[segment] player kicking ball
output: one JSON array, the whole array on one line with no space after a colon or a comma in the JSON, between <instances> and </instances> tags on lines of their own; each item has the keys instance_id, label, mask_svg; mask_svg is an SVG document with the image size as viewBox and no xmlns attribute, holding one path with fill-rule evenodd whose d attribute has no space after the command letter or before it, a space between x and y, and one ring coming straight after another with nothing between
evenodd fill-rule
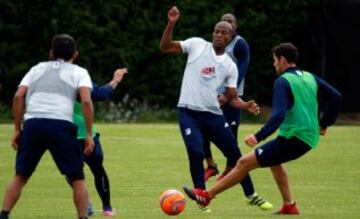
<instances>
[{"instance_id":1,"label":"player kicking ball","mask_svg":"<svg viewBox=\"0 0 360 219\"><path fill-rule=\"evenodd\" d=\"M274 178L280 191L283 201L283 206L275 213L282 214L298 214L300 213L293 198L291 196L287 174L283 164L289 161L297 159L316 147L319 140L319 135L325 135L327 127L333 124L336 120L340 109L342 98L341 94L334 88L326 82L318 77L297 67L296 65L298 54L297 48L292 43L282 43L272 48L275 69L279 76L274 83L273 103L271 116L265 125L255 134L250 135L245 138L245 143L251 147L253 147L270 135L279 128L279 135L274 139L264 144L253 151L240 158L237 162L236 166L223 179L219 181L209 190L184 188L185 193L193 200L203 206L207 206L217 195L233 186L239 182L252 170L261 167L270 167ZM319 120L318 114L318 97L327 101L327 106Z\"/></svg>"}]
</instances>

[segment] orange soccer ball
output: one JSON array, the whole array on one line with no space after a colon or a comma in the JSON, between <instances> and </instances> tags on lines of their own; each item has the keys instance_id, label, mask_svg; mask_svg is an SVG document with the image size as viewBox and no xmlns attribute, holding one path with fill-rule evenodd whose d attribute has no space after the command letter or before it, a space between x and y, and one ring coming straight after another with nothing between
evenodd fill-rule
<instances>
[{"instance_id":1,"label":"orange soccer ball","mask_svg":"<svg viewBox=\"0 0 360 219\"><path fill-rule=\"evenodd\" d=\"M184 196L180 191L173 189L169 189L162 193L160 197L160 204L162 211L168 215L176 215L182 212L185 208L186 201Z\"/></svg>"}]
</instances>

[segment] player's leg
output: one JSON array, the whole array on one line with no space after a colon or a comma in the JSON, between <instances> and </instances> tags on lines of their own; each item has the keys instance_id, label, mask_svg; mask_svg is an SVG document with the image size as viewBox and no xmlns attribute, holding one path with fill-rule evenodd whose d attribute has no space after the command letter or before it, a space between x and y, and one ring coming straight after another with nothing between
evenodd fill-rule
<instances>
[{"instance_id":1,"label":"player's leg","mask_svg":"<svg viewBox=\"0 0 360 219\"><path fill-rule=\"evenodd\" d=\"M204 148L205 160L207 164L207 168L205 170L205 181L206 181L211 177L217 175L219 172L211 151L210 144L211 144L209 139L208 139L206 135L204 135L204 141L203 139L204 144Z\"/></svg>"},{"instance_id":2,"label":"player's leg","mask_svg":"<svg viewBox=\"0 0 360 219\"><path fill-rule=\"evenodd\" d=\"M205 189L204 171L203 162L204 158L203 141L203 135L201 129L201 125L198 118L202 116L202 112L199 112L183 108L178 108L179 118L179 123L180 129L186 148L188 156L190 166L190 170L193 183L195 188Z\"/></svg>"},{"instance_id":3,"label":"player's leg","mask_svg":"<svg viewBox=\"0 0 360 219\"><path fill-rule=\"evenodd\" d=\"M9 184L6 189L4 195L3 200L2 213L0 214L4 214L8 215L20 197L23 188L27 182L29 178L30 177L26 177L19 175L15 175L15 176Z\"/></svg>"},{"instance_id":4,"label":"player's leg","mask_svg":"<svg viewBox=\"0 0 360 219\"><path fill-rule=\"evenodd\" d=\"M226 120L229 125L230 129L233 134L235 138L236 142L238 142L238 128L240 124L241 110L233 107L229 104L228 103L224 105L223 104L222 109L223 113ZM217 179L218 180L222 179L232 168L227 161L227 164L224 170Z\"/></svg>"},{"instance_id":5,"label":"player's leg","mask_svg":"<svg viewBox=\"0 0 360 219\"><path fill-rule=\"evenodd\" d=\"M241 185L243 189L244 193L247 198L247 203L250 205L255 205L259 207L260 209L264 210L268 210L272 208L272 204L267 201L256 193L254 189L253 183L251 178L249 174L241 181ZM235 138L236 142L238 142L238 129L240 125L241 114L241 110L233 107L229 104L225 104L222 108L225 117L227 122L228 122L230 129L233 134ZM221 180L225 175L231 171L232 167L228 164L227 164L223 172L217 179L217 180ZM239 146L239 148L241 154L241 150Z\"/></svg>"},{"instance_id":6,"label":"player's leg","mask_svg":"<svg viewBox=\"0 0 360 219\"><path fill-rule=\"evenodd\" d=\"M244 156L245 157L240 158L236 165L222 180L216 181L215 185L207 191L199 189L190 189L184 186L184 191L188 196L199 204L205 206L207 206L214 197L218 194L232 187L242 181L246 175L248 175L249 171L253 170L259 166L254 152L251 152Z\"/></svg>"},{"instance_id":7,"label":"player's leg","mask_svg":"<svg viewBox=\"0 0 360 219\"><path fill-rule=\"evenodd\" d=\"M256 157L254 152L250 152L244 156L239 159L235 167L221 180L216 182L216 184L210 189L208 191L210 197L213 198L218 194L239 183L240 182L247 176L250 171L258 167L259 167Z\"/></svg>"},{"instance_id":8,"label":"player's leg","mask_svg":"<svg viewBox=\"0 0 360 219\"><path fill-rule=\"evenodd\" d=\"M272 173L277 185L283 200L283 207L276 212L278 214L299 214L299 210L296 205L295 200L294 202L291 195L290 188L287 173L285 168L284 165L280 164L275 166L270 167Z\"/></svg>"},{"instance_id":9,"label":"player's leg","mask_svg":"<svg viewBox=\"0 0 360 219\"><path fill-rule=\"evenodd\" d=\"M42 142L43 136L47 134L38 129L44 125L37 119L29 119L24 122L23 129L19 146L16 156L16 174L12 181L9 184L4 194L2 214L9 214L12 209L20 197L23 188L34 171L42 156L46 149Z\"/></svg>"},{"instance_id":10,"label":"player's leg","mask_svg":"<svg viewBox=\"0 0 360 219\"><path fill-rule=\"evenodd\" d=\"M229 174L228 174L221 180L216 182L214 186L207 191L195 191L204 199L195 199L198 203L207 205L210 201L212 199L218 194L224 191L233 186L239 182L253 169L260 167L271 166L280 164L281 162L278 161L281 151L277 149L279 148L273 146L277 143L276 139L271 141L251 152L250 152L238 160L236 167L231 170Z\"/></svg>"},{"instance_id":11,"label":"player's leg","mask_svg":"<svg viewBox=\"0 0 360 219\"><path fill-rule=\"evenodd\" d=\"M290 186L286 170L283 163L296 159L302 156L312 148L299 139L295 137L288 139L281 137L279 137L274 140L274 146L272 146L272 159L267 158L267 163L263 162L262 166L270 166L272 173L281 195L283 200L283 204L282 208L277 211L278 214L299 214L299 210L297 207L295 202L292 197L290 190Z\"/></svg>"},{"instance_id":12,"label":"player's leg","mask_svg":"<svg viewBox=\"0 0 360 219\"><path fill-rule=\"evenodd\" d=\"M227 166L230 171L234 166L234 159L236 159L235 164L239 161L237 160L242 157L241 151L237 145L237 142L233 134L230 130L229 125L220 125L226 123L220 119L218 119L218 125L215 123L210 126L212 126L211 130L213 130L211 135L214 142L224 154L227 158ZM251 178L249 174L245 175L240 182L240 183L247 199L247 204L252 205L258 206L261 210L270 210L273 206L272 204L260 196L255 192L254 186ZM239 157L235 158L229 157L230 156L225 154L237 155ZM230 149L224 149L228 147Z\"/></svg>"},{"instance_id":13,"label":"player's leg","mask_svg":"<svg viewBox=\"0 0 360 219\"><path fill-rule=\"evenodd\" d=\"M94 181L97 192L100 197L102 202L103 212L105 216L113 216L114 214L113 210L110 203L110 189L109 180L107 174L103 165L103 154L102 147L100 141L100 134L97 133L95 137L93 138L95 146L94 150L89 156L85 156L85 161L86 163L89 167L94 176Z\"/></svg>"},{"instance_id":14,"label":"player's leg","mask_svg":"<svg viewBox=\"0 0 360 219\"><path fill-rule=\"evenodd\" d=\"M281 165L278 165L270 167L271 171L276 182L282 197L283 201L283 203L292 203L293 201L290 190L287 173L285 168L284 165L280 164Z\"/></svg>"},{"instance_id":15,"label":"player's leg","mask_svg":"<svg viewBox=\"0 0 360 219\"><path fill-rule=\"evenodd\" d=\"M201 189L205 189L204 169L203 164L204 157L203 140L204 137L202 124L204 119L207 120L203 115L208 113L193 111L188 109L180 108L178 109L179 117L179 124L181 133L186 147L189 160L190 168L191 175L194 187ZM207 213L212 211L209 208L199 205L200 211Z\"/></svg>"},{"instance_id":16,"label":"player's leg","mask_svg":"<svg viewBox=\"0 0 360 219\"><path fill-rule=\"evenodd\" d=\"M242 155L240 150L237 144L237 142L233 134L230 129L229 125L223 116L214 116L214 119L209 120L208 124L207 129L209 137L214 144L218 147L227 159L227 165L230 170L235 166L238 160ZM245 196L250 197L255 193L253 185L250 176L246 176L241 183L244 191Z\"/></svg>"},{"instance_id":17,"label":"player's leg","mask_svg":"<svg viewBox=\"0 0 360 219\"><path fill-rule=\"evenodd\" d=\"M81 218L87 218L87 214L88 198L88 192L86 182L84 179L74 179L73 181L72 179L73 197L74 203L77 210L78 217Z\"/></svg>"},{"instance_id":18,"label":"player's leg","mask_svg":"<svg viewBox=\"0 0 360 219\"><path fill-rule=\"evenodd\" d=\"M88 216L92 216L94 213L93 205L92 204L89 198L88 203L87 210L87 214ZM83 139L78 139L78 143L80 146L83 152L85 145L85 140ZM72 187L72 182L66 175L65 178L68 184ZM85 161L85 158L84 159Z\"/></svg>"},{"instance_id":19,"label":"player's leg","mask_svg":"<svg viewBox=\"0 0 360 219\"><path fill-rule=\"evenodd\" d=\"M53 120L49 122L49 127L51 127L52 134L51 139L48 143L50 152L59 170L63 174L68 178L71 183L73 191L73 198L74 202L77 212L79 218L87 218L88 192L86 183L84 178L83 165L84 161L82 148L80 146L76 138L77 134L77 129L75 125L69 122L65 121L59 121Z\"/></svg>"}]
</instances>

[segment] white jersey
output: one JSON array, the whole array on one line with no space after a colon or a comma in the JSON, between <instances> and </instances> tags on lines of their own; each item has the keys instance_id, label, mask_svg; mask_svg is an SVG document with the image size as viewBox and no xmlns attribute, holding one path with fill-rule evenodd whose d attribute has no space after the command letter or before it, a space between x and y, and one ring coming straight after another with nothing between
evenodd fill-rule
<instances>
[{"instance_id":1,"label":"white jersey","mask_svg":"<svg viewBox=\"0 0 360 219\"><path fill-rule=\"evenodd\" d=\"M59 60L60 61L54 61L42 62L34 66L23 78L19 86L24 86L29 87L26 96L26 106L24 119L37 118L43 118L65 120L72 122L74 103L77 93L79 87L87 87L92 88L91 80L87 70L77 65Z\"/></svg>"},{"instance_id":2,"label":"white jersey","mask_svg":"<svg viewBox=\"0 0 360 219\"><path fill-rule=\"evenodd\" d=\"M188 59L186 65L182 82L181 90L178 107L183 107L198 111L205 111L221 115L222 113L217 97L218 93L217 90L222 86L236 88L238 75L236 65L226 53L222 55L216 55L212 44L200 38L191 38L184 41L180 41L181 46L184 53L188 53Z\"/></svg>"}]
</instances>

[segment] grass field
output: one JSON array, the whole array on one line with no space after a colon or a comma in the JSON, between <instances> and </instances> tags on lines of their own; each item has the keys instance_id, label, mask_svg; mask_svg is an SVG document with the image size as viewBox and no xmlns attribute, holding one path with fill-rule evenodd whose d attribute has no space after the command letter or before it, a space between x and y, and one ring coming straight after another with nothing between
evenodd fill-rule
<instances>
[{"instance_id":1,"label":"grass field","mask_svg":"<svg viewBox=\"0 0 360 219\"><path fill-rule=\"evenodd\" d=\"M161 125L121 124L100 124L96 127L102 134L102 140L105 157L104 164L108 172L111 184L112 204L117 210L116 218L131 219L156 219L169 218L159 209L159 195L165 190L172 188L180 190L183 184L192 185L188 168L187 156L176 124ZM355 218L360 218L360 150L359 146L360 138L360 126L336 126L329 129L326 137L322 137L319 147L302 158L286 165L288 170L293 194L301 211L301 215L296 218ZM57 170L50 156L46 153L32 178L24 189L22 197L13 210L11 217L15 219L48 218L76 218L75 209L72 202L71 190ZM288 218L273 215L268 211L262 211L255 207L247 206L240 186L236 186L217 197L211 205L212 214L200 213L194 202L188 201L185 211L175 218L192 219L205 218L216 219L249 218ZM2 196L5 188L14 173L14 160L15 152L9 147L13 129L11 125L0 125L0 196ZM266 169L259 169L251 173L257 193L267 198L277 209L281 204L281 198L273 181L270 171ZM101 203L94 188L92 176L86 166L86 171L91 199L97 211L92 219L103 218L100 211ZM259 125L243 125L240 130L239 139L243 139L245 135L257 131ZM224 167L224 159L217 149L213 149L214 154L220 167ZM240 140L243 153L248 150ZM210 187L214 182L214 178L207 183Z\"/></svg>"}]
</instances>

